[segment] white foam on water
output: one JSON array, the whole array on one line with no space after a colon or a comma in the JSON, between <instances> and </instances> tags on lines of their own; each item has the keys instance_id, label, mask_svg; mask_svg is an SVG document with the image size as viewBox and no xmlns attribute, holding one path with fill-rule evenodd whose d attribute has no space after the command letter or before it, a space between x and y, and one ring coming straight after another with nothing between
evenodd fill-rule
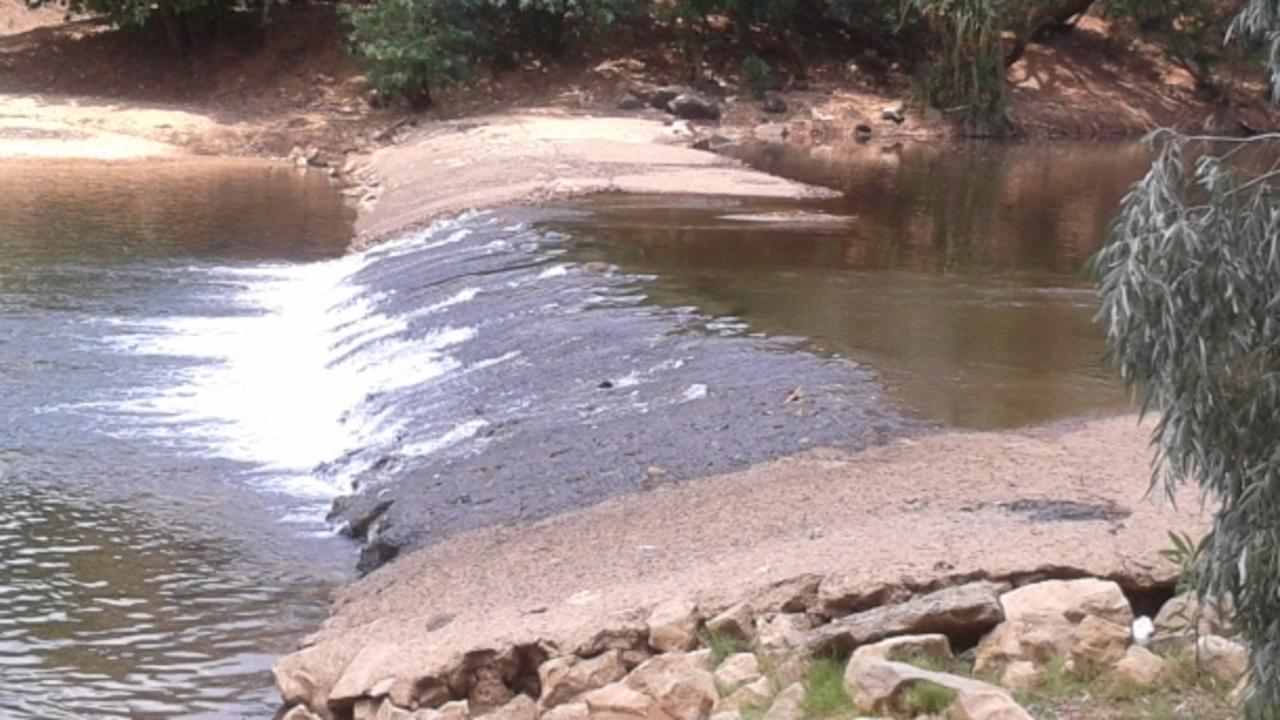
<instances>
[{"instance_id":1,"label":"white foam on water","mask_svg":"<svg viewBox=\"0 0 1280 720\"><path fill-rule=\"evenodd\" d=\"M426 382L461 367L446 351L475 337L476 329L445 324L412 337L407 320L377 313L378 299L350 280L370 260L367 254L301 266L267 266L230 272L245 284L233 283L231 295L218 303L218 314L150 319L122 326L110 342L119 350L133 355L175 357L189 362L154 386L116 401L113 429L120 435L144 435L156 441L181 445L198 454L252 464L257 485L305 499L328 500L348 490L349 478L321 477L316 468L353 450L393 441L402 427L360 409L367 398ZM467 426L414 449L418 454L459 442L480 429ZM470 287L417 313L423 315L472 300L480 290ZM451 231L441 242L456 242L470 233L465 228Z\"/></svg>"},{"instance_id":2,"label":"white foam on water","mask_svg":"<svg viewBox=\"0 0 1280 720\"><path fill-rule=\"evenodd\" d=\"M420 442L407 445L401 450L402 454L409 457L415 457L433 454L473 437L490 423L482 419L472 419L456 426L442 435Z\"/></svg>"}]
</instances>

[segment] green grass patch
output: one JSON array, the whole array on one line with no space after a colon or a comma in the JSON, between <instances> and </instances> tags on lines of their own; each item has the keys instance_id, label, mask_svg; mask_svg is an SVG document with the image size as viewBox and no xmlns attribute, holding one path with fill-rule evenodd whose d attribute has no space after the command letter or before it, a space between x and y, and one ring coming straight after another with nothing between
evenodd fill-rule
<instances>
[{"instance_id":1,"label":"green grass patch","mask_svg":"<svg viewBox=\"0 0 1280 720\"><path fill-rule=\"evenodd\" d=\"M804 679L805 694L802 705L805 716L809 718L832 718L852 713L855 707L844 689L844 664L834 658L821 658L813 660Z\"/></svg>"},{"instance_id":2,"label":"green grass patch","mask_svg":"<svg viewBox=\"0 0 1280 720\"><path fill-rule=\"evenodd\" d=\"M708 631L703 638L705 647L711 651L711 662L713 667L717 667L728 657L735 654L752 651L751 645L739 638L715 632Z\"/></svg>"},{"instance_id":3,"label":"green grass patch","mask_svg":"<svg viewBox=\"0 0 1280 720\"><path fill-rule=\"evenodd\" d=\"M915 682L903 693L900 703L899 710L903 717L914 718L920 715L939 715L952 705L956 698L956 693L950 689L928 682Z\"/></svg>"}]
</instances>

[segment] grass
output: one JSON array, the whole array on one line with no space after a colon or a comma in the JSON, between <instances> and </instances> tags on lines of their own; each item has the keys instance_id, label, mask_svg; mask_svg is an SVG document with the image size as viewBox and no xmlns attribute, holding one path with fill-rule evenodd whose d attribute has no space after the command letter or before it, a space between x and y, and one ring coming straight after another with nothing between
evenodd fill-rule
<instances>
[{"instance_id":1,"label":"grass","mask_svg":"<svg viewBox=\"0 0 1280 720\"><path fill-rule=\"evenodd\" d=\"M924 670L955 675L968 676L972 675L972 664L961 657L953 656L942 659L917 651L909 653L901 653L895 652L890 654L889 659L893 661L906 663Z\"/></svg>"},{"instance_id":2,"label":"grass","mask_svg":"<svg viewBox=\"0 0 1280 720\"><path fill-rule=\"evenodd\" d=\"M855 707L844 689L844 663L835 658L819 658L812 662L804 679L805 695L802 706L806 718L830 718L839 717L853 713Z\"/></svg>"},{"instance_id":3,"label":"grass","mask_svg":"<svg viewBox=\"0 0 1280 720\"><path fill-rule=\"evenodd\" d=\"M903 693L899 710L901 716L907 718L914 718L921 715L940 715L956 700L956 693L950 689L928 682L915 682Z\"/></svg>"},{"instance_id":4,"label":"grass","mask_svg":"<svg viewBox=\"0 0 1280 720\"><path fill-rule=\"evenodd\" d=\"M1016 694L1016 699L1035 717L1050 720L1067 717L1083 720L1235 720L1239 713L1227 700L1230 690L1197 668L1193 652L1168 658L1170 669L1160 684L1149 688L1132 685L1107 672L1080 675L1069 672L1064 661L1056 659L1042 665L1039 679L1033 688Z\"/></svg>"},{"instance_id":5,"label":"grass","mask_svg":"<svg viewBox=\"0 0 1280 720\"><path fill-rule=\"evenodd\" d=\"M715 632L709 630L704 637L704 646L711 651L711 662L713 667L718 667L727 658L732 655L745 652L749 652L753 649L750 644L739 638Z\"/></svg>"}]
</instances>

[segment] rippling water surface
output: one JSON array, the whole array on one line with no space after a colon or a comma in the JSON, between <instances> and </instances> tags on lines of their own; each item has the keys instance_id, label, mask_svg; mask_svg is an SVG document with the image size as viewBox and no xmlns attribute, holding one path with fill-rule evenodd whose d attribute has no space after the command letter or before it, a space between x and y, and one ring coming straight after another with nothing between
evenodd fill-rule
<instances>
[{"instance_id":1,"label":"rippling water surface","mask_svg":"<svg viewBox=\"0 0 1280 720\"><path fill-rule=\"evenodd\" d=\"M326 615L328 591L351 576L356 546L335 536L325 516L334 497L359 489L335 517L360 525L373 559L474 526L542 516L663 481L725 471L817 445L860 447L923 427L910 413L944 425L1002 428L1125 406L1105 364L1082 263L1102 240L1115 204L1146 158L1131 146L1054 148L761 151L754 163L846 191L845 199L819 203L603 197L548 211L468 214L359 255L344 255L353 217L325 178L284 168L238 163L0 167L0 718L267 717L275 708L268 668Z\"/></svg>"},{"instance_id":2,"label":"rippling water surface","mask_svg":"<svg viewBox=\"0 0 1280 720\"><path fill-rule=\"evenodd\" d=\"M271 442L323 454L328 437L301 443L299 416L287 409L297 386L271 394L251 385L263 372L238 373L236 363L270 364L271 357L243 357L256 331L279 342L255 345L265 354L296 338L271 322L277 304L305 301L269 282L301 261L338 256L348 240L352 216L323 178L259 165L218 162L177 165L71 166L24 164L0 167L0 718L263 717L273 711L269 663L324 617L329 589L350 575L351 550L321 522L331 495L307 483L312 458L273 454Z\"/></svg>"}]
</instances>

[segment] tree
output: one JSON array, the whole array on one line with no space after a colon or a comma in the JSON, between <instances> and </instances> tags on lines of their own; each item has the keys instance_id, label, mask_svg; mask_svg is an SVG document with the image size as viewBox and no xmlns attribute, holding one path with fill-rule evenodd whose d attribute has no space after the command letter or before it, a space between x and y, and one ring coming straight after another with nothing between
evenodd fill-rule
<instances>
[{"instance_id":1,"label":"tree","mask_svg":"<svg viewBox=\"0 0 1280 720\"><path fill-rule=\"evenodd\" d=\"M1181 136L1162 130L1151 137L1157 155L1151 170L1124 199L1112 241L1094 259L1102 303L1100 317L1123 379L1138 391L1144 410L1152 408L1160 415L1153 437L1158 463L1153 483L1172 489L1194 480L1217 508L1210 533L1199 545L1192 561L1194 586L1202 595L1231 599L1237 626L1251 647L1249 717L1258 720L1280 719L1280 151L1280 134L1243 139ZM1273 77L1280 78L1280 0L1253 0L1233 24L1231 39L1252 38L1270 45Z\"/></svg>"},{"instance_id":2,"label":"tree","mask_svg":"<svg viewBox=\"0 0 1280 720\"><path fill-rule=\"evenodd\" d=\"M101 15L120 28L142 28L156 26L162 29L171 48L180 51L189 51L213 31L227 13L254 8L260 9L265 19L265 11L270 0L27 0L28 7L33 8L56 4L65 7L69 13Z\"/></svg>"}]
</instances>

